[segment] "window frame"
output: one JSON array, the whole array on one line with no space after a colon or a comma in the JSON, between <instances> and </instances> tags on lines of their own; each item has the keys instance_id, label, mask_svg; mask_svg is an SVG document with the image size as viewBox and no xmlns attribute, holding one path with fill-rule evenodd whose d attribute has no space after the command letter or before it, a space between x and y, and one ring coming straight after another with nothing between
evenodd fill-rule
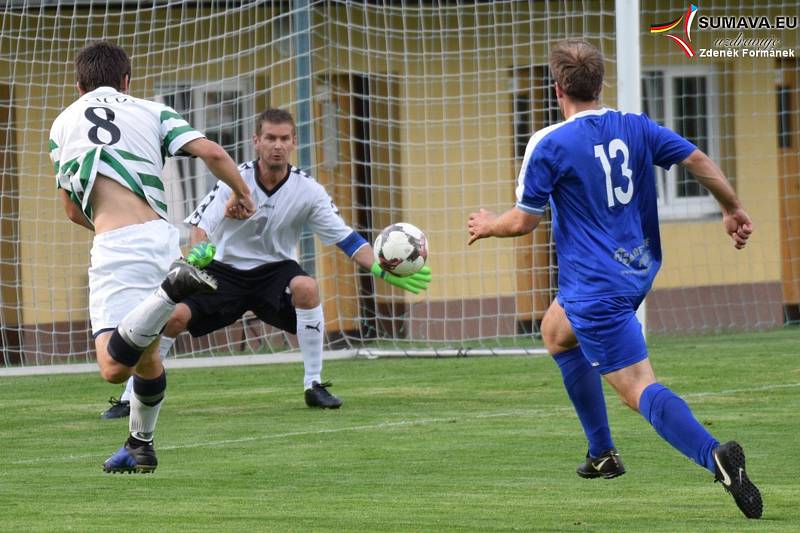
<instances>
[{"instance_id":1,"label":"window frame","mask_svg":"<svg viewBox=\"0 0 800 533\"><path fill-rule=\"evenodd\" d=\"M673 85L675 79L683 77L701 77L705 79L705 87L706 128L708 139L707 155L714 161L719 161L720 148L719 135L720 127L719 100L711 96L718 94L719 75L715 66L701 65L663 65L642 67L643 74L662 73L663 79L663 125L675 131L676 122ZM720 209L712 194L690 197L677 197L679 166L675 165L666 171L656 166L659 217L665 220L684 220L704 218L718 214ZM642 105L644 109L644 94L642 94Z\"/></svg>"},{"instance_id":2,"label":"window frame","mask_svg":"<svg viewBox=\"0 0 800 533\"><path fill-rule=\"evenodd\" d=\"M154 100L166 105L168 95L176 96L182 92L190 93L191 108L187 110L183 109L175 109L192 127L206 136L209 116L205 102L209 93L237 92L242 105L242 128L243 159L239 161L232 155L237 165L255 158L254 146L251 139L255 115L255 98L253 88L253 80L248 78L218 80L209 82L195 80L191 81L178 81L153 85ZM216 183L216 177L193 157L168 157L164 166L163 175L169 206L170 220L180 228L182 241L188 239L189 230L182 221L193 212L197 205ZM182 180L189 180L188 187L197 197L187 199L186 188L178 186Z\"/></svg>"}]
</instances>

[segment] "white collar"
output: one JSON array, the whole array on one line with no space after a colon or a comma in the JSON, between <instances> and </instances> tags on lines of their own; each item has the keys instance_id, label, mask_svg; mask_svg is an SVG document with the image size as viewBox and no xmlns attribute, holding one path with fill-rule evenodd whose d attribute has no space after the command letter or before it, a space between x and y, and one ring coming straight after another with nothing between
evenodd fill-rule
<instances>
[{"instance_id":1,"label":"white collar","mask_svg":"<svg viewBox=\"0 0 800 533\"><path fill-rule=\"evenodd\" d=\"M611 110L611 108L603 107L599 109L590 109L579 112L574 114L564 122L569 122L581 117L588 116L597 116L602 115Z\"/></svg>"},{"instance_id":2,"label":"white collar","mask_svg":"<svg viewBox=\"0 0 800 533\"><path fill-rule=\"evenodd\" d=\"M84 96L104 95L109 94L118 93L122 94L118 90L112 87L108 86L101 86L90 92L85 93Z\"/></svg>"}]
</instances>

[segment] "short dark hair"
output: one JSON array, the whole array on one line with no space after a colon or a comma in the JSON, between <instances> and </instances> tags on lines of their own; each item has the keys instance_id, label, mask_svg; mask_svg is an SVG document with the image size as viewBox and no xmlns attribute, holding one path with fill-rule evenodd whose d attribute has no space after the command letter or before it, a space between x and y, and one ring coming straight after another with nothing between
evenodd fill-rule
<instances>
[{"instance_id":1,"label":"short dark hair","mask_svg":"<svg viewBox=\"0 0 800 533\"><path fill-rule=\"evenodd\" d=\"M589 43L582 40L565 40L555 45L550 54L549 63L552 77L566 94L577 101L587 102L599 99L604 77L604 64L603 57L599 50Z\"/></svg>"},{"instance_id":2,"label":"short dark hair","mask_svg":"<svg viewBox=\"0 0 800 533\"><path fill-rule=\"evenodd\" d=\"M296 127L292 114L286 110L275 108L269 108L258 115L256 122L255 134L260 136L263 123L267 122L273 124L281 124L286 123L291 124L294 134Z\"/></svg>"},{"instance_id":3,"label":"short dark hair","mask_svg":"<svg viewBox=\"0 0 800 533\"><path fill-rule=\"evenodd\" d=\"M84 91L89 92L103 86L113 87L118 91L122 89L122 81L126 75L130 78L131 70L131 65L129 57L121 47L106 41L98 41L87 46L80 51L75 59L75 64L78 82Z\"/></svg>"}]
</instances>

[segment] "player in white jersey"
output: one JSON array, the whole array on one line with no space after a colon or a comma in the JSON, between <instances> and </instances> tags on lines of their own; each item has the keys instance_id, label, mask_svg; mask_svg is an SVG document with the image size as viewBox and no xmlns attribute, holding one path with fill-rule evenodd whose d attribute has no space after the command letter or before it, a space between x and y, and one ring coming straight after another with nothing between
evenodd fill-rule
<instances>
[{"instance_id":1,"label":"player in white jersey","mask_svg":"<svg viewBox=\"0 0 800 533\"><path fill-rule=\"evenodd\" d=\"M56 118L50 131L49 150L55 165L60 196L68 218L95 233L89 270L90 314L100 375L107 381L117 384L133 376L131 404L130 435L124 446L103 464L105 472L152 472L157 464L153 444L153 433L166 386L165 371L155 349L159 335L178 302L193 293L216 289L216 280L180 259L177 230L165 221L166 206L161 175L164 157L182 152L200 157L214 173L234 190L226 207L226 215L245 218L254 212L252 199L232 160L219 145L206 139L169 107L128 96L131 69L129 58L121 47L102 41L86 46L75 59L79 98Z\"/></svg>"},{"instance_id":2,"label":"player in white jersey","mask_svg":"<svg viewBox=\"0 0 800 533\"><path fill-rule=\"evenodd\" d=\"M257 208L255 214L247 220L233 220L224 216L226 202L232 193L230 187L219 182L185 221L192 225L192 242L209 240L216 245L215 260L205 268L217 278L220 287L214 293L193 295L178 305L165 330L162 340L162 356L167 353L175 336L186 329L194 336L201 336L233 323L249 310L265 322L297 336L304 362L304 393L306 404L312 407L338 408L342 402L326 390L329 385L321 380L324 319L317 282L297 264L297 249L302 229L305 224L326 244L336 244L358 265L394 285L414 293L426 289L431 277L428 268L410 277L400 278L383 271L374 260L372 248L365 239L346 224L323 187L307 174L289 164L289 159L296 146L295 124L291 114L284 110L268 109L258 116L254 138L257 160L239 165L239 171L253 193ZM123 408L127 393L121 399Z\"/></svg>"}]
</instances>

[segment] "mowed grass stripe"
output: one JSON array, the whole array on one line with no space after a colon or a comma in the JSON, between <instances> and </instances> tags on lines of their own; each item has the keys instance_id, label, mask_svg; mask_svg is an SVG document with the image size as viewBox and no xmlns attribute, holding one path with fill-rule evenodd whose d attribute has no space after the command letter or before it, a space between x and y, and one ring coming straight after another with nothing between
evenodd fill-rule
<instances>
[{"instance_id":1,"label":"mowed grass stripe","mask_svg":"<svg viewBox=\"0 0 800 533\"><path fill-rule=\"evenodd\" d=\"M36 376L0 379L0 517L5 531L120 531L129 529L171 531L636 531L797 531L800 488L790 462L797 452L800 373L798 330L690 338L654 338L650 347L654 365L663 382L685 397L697 416L720 440L737 439L745 446L750 474L765 496L764 520L747 522L711 475L665 444L640 416L623 406L606 387L612 431L629 473L615 480L581 480L573 472L586 450L580 426L565 396L557 367L547 358L398 359L326 362L324 373L346 404L338 411L310 410L302 404L301 364L170 371L167 396L156 437L160 465L154 475L109 476L101 473L100 463L123 443L128 422L99 420L107 397L122 390L90 375Z\"/></svg>"},{"instance_id":2,"label":"mowed grass stripe","mask_svg":"<svg viewBox=\"0 0 800 533\"><path fill-rule=\"evenodd\" d=\"M510 412L482 412L462 415L457 419L452 417L388 421L370 425L313 429L308 431L299 431L275 434L254 435L235 439L213 440L183 444L158 446L159 452L192 448L215 447L241 443L298 437L303 437L333 433L357 431L365 431L436 424L446 424L464 420L508 417L533 418L560 416L564 414L573 412L571 407L557 407L546 410L522 410ZM695 398L699 399L719 397L800 387L799 383L778 384L759 387L711 392L700 392L683 394L683 398ZM9 464L16 465L42 463L57 461L79 460L101 456L96 454L84 454L23 460L12 460Z\"/></svg>"}]
</instances>

